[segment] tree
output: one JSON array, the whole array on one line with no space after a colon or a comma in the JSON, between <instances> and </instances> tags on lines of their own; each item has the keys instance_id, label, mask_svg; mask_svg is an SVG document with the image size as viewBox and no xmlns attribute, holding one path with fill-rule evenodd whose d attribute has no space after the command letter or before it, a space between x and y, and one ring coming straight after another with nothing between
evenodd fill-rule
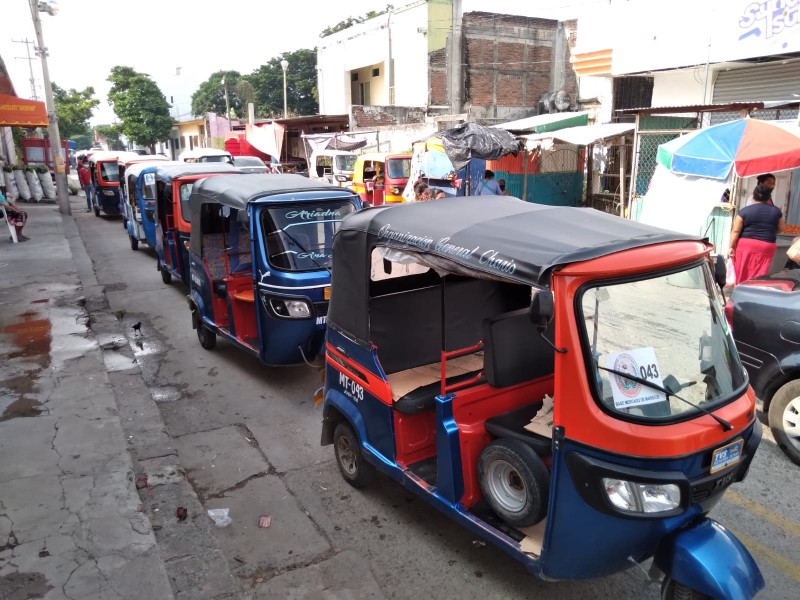
<instances>
[{"instance_id":1,"label":"tree","mask_svg":"<svg viewBox=\"0 0 800 600\"><path fill-rule=\"evenodd\" d=\"M79 135L85 134L89 128L88 122L92 115L93 109L101 103L94 96L94 88L90 86L81 91L74 89L64 90L52 82L56 113L58 118L59 131L62 139L71 139Z\"/></svg>"},{"instance_id":2,"label":"tree","mask_svg":"<svg viewBox=\"0 0 800 600\"><path fill-rule=\"evenodd\" d=\"M246 106L237 90L241 81L241 74L237 71L219 71L214 73L204 82L198 88L192 95L192 113L197 116L212 112L222 115L226 115L225 87L227 87L230 107L232 112L238 115L242 115L242 107ZM221 84L224 77L225 85Z\"/></svg>"},{"instance_id":3,"label":"tree","mask_svg":"<svg viewBox=\"0 0 800 600\"><path fill-rule=\"evenodd\" d=\"M155 143L169 138L173 122L170 112L170 106L164 95L149 75L140 73L129 67L123 66L114 66L107 80L113 84L108 94L109 103L120 121L119 128L122 134L135 143L150 147L153 153Z\"/></svg>"},{"instance_id":4,"label":"tree","mask_svg":"<svg viewBox=\"0 0 800 600\"><path fill-rule=\"evenodd\" d=\"M260 116L271 117L283 116L283 72L280 62L284 59L288 61L287 78L287 104L290 113L296 115L310 115L318 113L318 103L316 63L316 50L300 49L271 59L245 78L251 83L255 91L256 111Z\"/></svg>"},{"instance_id":5,"label":"tree","mask_svg":"<svg viewBox=\"0 0 800 600\"><path fill-rule=\"evenodd\" d=\"M386 9L379 11L370 11L359 17L349 17L335 25L330 27L326 27L320 34L319 37L323 38L348 28L356 24L362 23L368 20L390 11L395 7L392 5L387 3Z\"/></svg>"},{"instance_id":6,"label":"tree","mask_svg":"<svg viewBox=\"0 0 800 600\"><path fill-rule=\"evenodd\" d=\"M105 140L108 145L109 150L118 150L120 151L125 150L125 144L121 141L120 137L123 133L119 124L115 124L113 125L99 125L95 127L96 133Z\"/></svg>"}]
</instances>

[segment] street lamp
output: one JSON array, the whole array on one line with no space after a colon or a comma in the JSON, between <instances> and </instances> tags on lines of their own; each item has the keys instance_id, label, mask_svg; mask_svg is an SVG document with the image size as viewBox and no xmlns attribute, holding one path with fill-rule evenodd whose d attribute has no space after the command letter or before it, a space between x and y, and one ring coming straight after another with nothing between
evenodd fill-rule
<instances>
[{"instance_id":1,"label":"street lamp","mask_svg":"<svg viewBox=\"0 0 800 600\"><path fill-rule=\"evenodd\" d=\"M229 133L231 130L230 105L227 84L225 75L220 82L224 86L224 91L226 107L226 114Z\"/></svg>"},{"instance_id":2,"label":"street lamp","mask_svg":"<svg viewBox=\"0 0 800 600\"><path fill-rule=\"evenodd\" d=\"M283 88L284 110L284 119L288 118L287 99L287 78L286 80L287 73L287 69L289 65L288 60L284 59L280 62L283 72Z\"/></svg>"},{"instance_id":3,"label":"street lamp","mask_svg":"<svg viewBox=\"0 0 800 600\"><path fill-rule=\"evenodd\" d=\"M56 182L57 200L60 210L64 214L71 215L71 210L69 201L65 167L65 159L61 154L61 140L58 126L53 93L47 61L48 51L44 43L41 22L38 12L44 12L52 16L57 15L58 9L51 1L28 0L38 45L35 49L37 54L41 59L46 105L48 117L48 134L50 142L50 152L54 165Z\"/></svg>"}]
</instances>

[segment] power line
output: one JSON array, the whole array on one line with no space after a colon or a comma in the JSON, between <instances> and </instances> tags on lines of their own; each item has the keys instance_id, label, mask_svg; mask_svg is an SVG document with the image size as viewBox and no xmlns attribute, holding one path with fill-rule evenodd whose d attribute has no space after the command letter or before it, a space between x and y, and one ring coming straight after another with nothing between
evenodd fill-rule
<instances>
[{"instance_id":1,"label":"power line","mask_svg":"<svg viewBox=\"0 0 800 600\"><path fill-rule=\"evenodd\" d=\"M31 56L31 46L35 46L35 42L26 38L23 40L18 40L12 39L13 44L14 43L26 44L27 57L13 57L17 59L27 60L29 64L31 91L31 98L34 100L39 100L36 91L36 85L33 70L32 61L37 60Z\"/></svg>"}]
</instances>

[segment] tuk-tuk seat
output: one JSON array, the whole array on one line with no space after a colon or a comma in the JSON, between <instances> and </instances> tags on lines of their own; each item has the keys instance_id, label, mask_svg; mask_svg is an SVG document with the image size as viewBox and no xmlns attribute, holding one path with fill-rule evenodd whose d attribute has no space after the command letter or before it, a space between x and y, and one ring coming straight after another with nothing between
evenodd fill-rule
<instances>
[{"instance_id":1,"label":"tuk-tuk seat","mask_svg":"<svg viewBox=\"0 0 800 600\"><path fill-rule=\"evenodd\" d=\"M226 275L226 252L224 242L224 236L221 234L205 234L202 240L202 258L211 279L214 293L220 296L224 296L227 292L227 286L223 280Z\"/></svg>"},{"instance_id":2,"label":"tuk-tuk seat","mask_svg":"<svg viewBox=\"0 0 800 600\"><path fill-rule=\"evenodd\" d=\"M485 420L484 424L486 431L497 438L508 437L516 438L530 446L541 457L549 456L552 452L552 439L525 429L526 425L532 420L543 405L543 400L532 403Z\"/></svg>"},{"instance_id":3,"label":"tuk-tuk seat","mask_svg":"<svg viewBox=\"0 0 800 600\"><path fill-rule=\"evenodd\" d=\"M555 354L553 348L549 346L528 316L530 311L526 308L512 311L484 319L483 328L485 347L485 373L487 382L494 387L507 387L554 373L554 362ZM553 322L544 335L552 339Z\"/></svg>"},{"instance_id":4,"label":"tuk-tuk seat","mask_svg":"<svg viewBox=\"0 0 800 600\"><path fill-rule=\"evenodd\" d=\"M395 411L405 414L415 414L435 407L435 397L441 393L441 363L434 363L391 374L387 376L391 388ZM479 352L446 361L448 376L445 382L449 385L465 381L480 373L483 367L483 354Z\"/></svg>"}]
</instances>

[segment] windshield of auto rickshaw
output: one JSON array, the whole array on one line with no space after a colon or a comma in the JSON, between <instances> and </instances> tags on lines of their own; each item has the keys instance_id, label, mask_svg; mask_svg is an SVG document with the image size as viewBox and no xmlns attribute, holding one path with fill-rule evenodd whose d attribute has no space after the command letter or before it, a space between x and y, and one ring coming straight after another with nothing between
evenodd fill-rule
<instances>
[{"instance_id":1,"label":"windshield of auto rickshaw","mask_svg":"<svg viewBox=\"0 0 800 600\"><path fill-rule=\"evenodd\" d=\"M331 267L333 238L345 216L355 211L355 205L350 200L328 201L322 203L297 204L271 208L263 211L263 225L267 235L266 244L269 263L274 269L289 271L307 271Z\"/></svg>"},{"instance_id":2,"label":"windshield of auto rickshaw","mask_svg":"<svg viewBox=\"0 0 800 600\"><path fill-rule=\"evenodd\" d=\"M606 409L638 421L652 420L667 424L699 412L692 404L708 410L730 401L743 392L747 380L728 327L709 268L704 264L674 274L585 288L580 299L580 305L589 355L595 368L595 394ZM624 378L628 372L641 381ZM644 383L653 382L654 388Z\"/></svg>"},{"instance_id":3,"label":"windshield of auto rickshaw","mask_svg":"<svg viewBox=\"0 0 800 600\"><path fill-rule=\"evenodd\" d=\"M107 182L119 182L119 170L117 162L100 162L100 172L102 181Z\"/></svg>"},{"instance_id":4,"label":"windshield of auto rickshaw","mask_svg":"<svg viewBox=\"0 0 800 600\"><path fill-rule=\"evenodd\" d=\"M143 196L145 199L154 200L156 199L156 192L155 173L146 173L144 177Z\"/></svg>"},{"instance_id":5,"label":"windshield of auto rickshaw","mask_svg":"<svg viewBox=\"0 0 800 600\"><path fill-rule=\"evenodd\" d=\"M402 179L410 177L411 162L410 158L404 158L402 159L389 159L387 162L387 176L391 179Z\"/></svg>"},{"instance_id":6,"label":"windshield of auto rickshaw","mask_svg":"<svg viewBox=\"0 0 800 600\"><path fill-rule=\"evenodd\" d=\"M334 158L334 162L335 166L338 171L353 171L355 166L356 159L356 155L336 155Z\"/></svg>"}]
</instances>

